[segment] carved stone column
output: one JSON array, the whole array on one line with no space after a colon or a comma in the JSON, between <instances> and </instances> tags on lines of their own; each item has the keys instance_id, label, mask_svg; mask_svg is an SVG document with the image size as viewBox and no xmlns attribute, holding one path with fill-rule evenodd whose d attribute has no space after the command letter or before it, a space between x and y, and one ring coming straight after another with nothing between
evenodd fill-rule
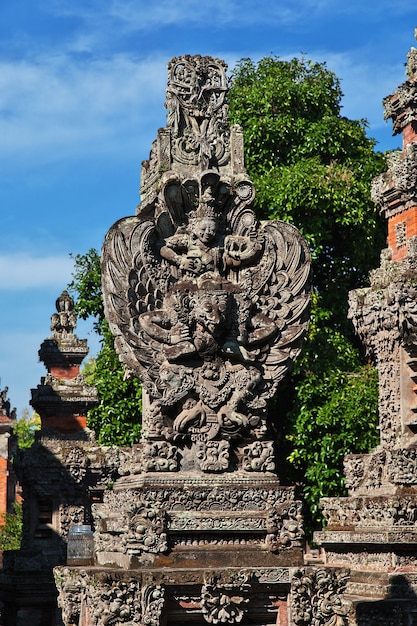
<instances>
[{"instance_id":1,"label":"carved stone column","mask_svg":"<svg viewBox=\"0 0 417 626\"><path fill-rule=\"evenodd\" d=\"M327 524L326 530L315 537L325 548L327 565L352 568L346 594L355 600L355 624L407 623L417 611L416 593L417 551L417 400L416 392L417 350L417 68L417 50L413 47L408 55L407 79L394 94L384 99L385 117L392 119L395 133L403 133L403 149L388 156L387 171L373 181L373 199L387 220L388 234L388 248L381 253L381 266L370 273L370 287L350 292L350 317L368 352L375 360L379 375L379 411L380 445L368 455L348 455L344 461L349 498L323 498L322 505ZM373 605L371 599L381 601Z\"/></svg>"}]
</instances>

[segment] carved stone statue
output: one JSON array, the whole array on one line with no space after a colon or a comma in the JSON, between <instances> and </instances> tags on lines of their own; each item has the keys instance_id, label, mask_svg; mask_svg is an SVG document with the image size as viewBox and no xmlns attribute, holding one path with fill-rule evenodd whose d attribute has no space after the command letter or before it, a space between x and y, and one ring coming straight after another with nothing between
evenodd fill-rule
<instances>
[{"instance_id":1,"label":"carved stone statue","mask_svg":"<svg viewBox=\"0 0 417 626\"><path fill-rule=\"evenodd\" d=\"M128 374L143 380L143 438L130 449L101 449L108 464L118 462L111 486L96 494L91 506L96 565L81 571L74 566L55 569L63 620L68 624L135 623L155 625L179 623L237 624L242 623L287 624L291 571L303 565L303 537L301 506L293 487L282 484L275 467L276 447L267 411L268 403L299 352L307 324L309 297L309 253L304 241L294 226L280 222L259 223L253 211L254 188L244 168L241 128L228 127L225 64L216 58L183 56L168 63L167 127L159 130L148 161L142 163L141 202L136 215L122 219L111 228L104 243L102 259L103 291L106 315L115 338L115 346ZM313 585L308 595L321 601L319 616L324 614L325 595ZM333 597L325 618L333 617L337 603Z\"/></svg>"},{"instance_id":2,"label":"carved stone statue","mask_svg":"<svg viewBox=\"0 0 417 626\"><path fill-rule=\"evenodd\" d=\"M63 335L72 334L76 326L77 318L74 309L74 302L73 300L66 290L64 290L56 301L56 306L57 312L52 314L50 327L54 334Z\"/></svg>"},{"instance_id":3,"label":"carved stone statue","mask_svg":"<svg viewBox=\"0 0 417 626\"><path fill-rule=\"evenodd\" d=\"M135 216L120 220L109 231L103 249L103 289L106 314L116 339L116 348L129 373L142 379L145 392L143 419L144 440L174 443L182 449L183 467L190 464L203 471L223 471L230 468L231 441L250 444L265 437L268 403L299 352L306 328L309 299L309 252L303 239L295 227L279 221L259 223L252 209L255 190L243 167L240 129L227 125L225 64L217 59L189 56L171 60L166 105L168 109L167 128L161 130L142 175L143 200ZM241 465L246 470L256 466L273 468L263 452L257 455L264 460L256 465L253 450Z\"/></svg>"}]
</instances>

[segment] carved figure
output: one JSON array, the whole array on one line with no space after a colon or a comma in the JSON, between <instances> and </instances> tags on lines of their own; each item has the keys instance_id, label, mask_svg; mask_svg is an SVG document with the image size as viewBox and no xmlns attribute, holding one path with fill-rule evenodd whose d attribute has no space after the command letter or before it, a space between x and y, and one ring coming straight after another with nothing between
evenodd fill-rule
<instances>
[{"instance_id":1,"label":"carved figure","mask_svg":"<svg viewBox=\"0 0 417 626\"><path fill-rule=\"evenodd\" d=\"M56 301L56 305L57 313L54 313L51 317L51 323L50 327L53 332L64 335L73 333L76 326L77 318L74 309L74 302L73 300L66 290L64 290Z\"/></svg>"},{"instance_id":2,"label":"carved figure","mask_svg":"<svg viewBox=\"0 0 417 626\"><path fill-rule=\"evenodd\" d=\"M244 580L235 583L219 585L215 578L207 580L202 587L201 594L201 602L202 614L206 622L214 624L224 623L231 624L240 623L247 612L246 606L249 602L249 594L251 586L247 581L248 577L244 577Z\"/></svg>"},{"instance_id":3,"label":"carved figure","mask_svg":"<svg viewBox=\"0 0 417 626\"><path fill-rule=\"evenodd\" d=\"M180 446L198 440L199 446L195 456L202 471L220 471L228 468L229 446L219 443L244 439L248 444L263 437L258 426L265 422L267 404L298 353L306 329L309 298L309 251L295 227L279 222L259 224L251 207L255 191L243 168L238 147L239 131L227 126L225 65L216 59L186 56L171 61L167 93L168 127L162 130L143 169L143 191L146 198L138 208L137 216L120 220L110 230L104 243L102 260L103 290L106 314L115 337L116 348L129 373L143 379L146 400L143 416L144 438L174 441ZM269 461L264 467L273 468Z\"/></svg>"}]
</instances>

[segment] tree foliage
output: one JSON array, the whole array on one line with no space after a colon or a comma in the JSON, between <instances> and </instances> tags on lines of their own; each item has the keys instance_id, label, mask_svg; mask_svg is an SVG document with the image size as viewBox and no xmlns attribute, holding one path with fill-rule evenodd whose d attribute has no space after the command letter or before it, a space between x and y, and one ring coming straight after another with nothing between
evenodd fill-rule
<instances>
[{"instance_id":1,"label":"tree foliage","mask_svg":"<svg viewBox=\"0 0 417 626\"><path fill-rule=\"evenodd\" d=\"M3 517L2 522L0 525L0 551L11 550L19 550L22 536L22 505L19 503L14 503L12 513L5 513Z\"/></svg>"},{"instance_id":2,"label":"tree foliage","mask_svg":"<svg viewBox=\"0 0 417 626\"><path fill-rule=\"evenodd\" d=\"M358 343L347 315L348 291L366 284L369 270L378 265L379 253L385 242L385 228L370 197L370 182L385 166L385 157L374 150L375 142L366 135L366 121L350 120L340 114L342 93L339 79L323 64L297 58L287 61L266 56L257 63L244 58L233 71L230 95L230 120L243 126L246 165L257 191L256 207L260 217L290 221L298 227L308 242L312 255L313 291L310 329L303 353L275 402L277 429L285 432L291 479L302 483L304 497L309 507L310 524L320 521L319 497L343 493L343 458L346 453L367 451L378 443L377 424L377 378L375 370L363 361Z\"/></svg>"},{"instance_id":3,"label":"tree foliage","mask_svg":"<svg viewBox=\"0 0 417 626\"><path fill-rule=\"evenodd\" d=\"M285 61L268 56L256 63L249 59L240 60L232 74L229 101L231 122L240 124L244 131L246 167L257 191L256 210L261 219L280 219L295 224L304 235L310 247L313 264L313 294L311 324L303 355L283 386L275 405L275 419L278 432L283 433L282 454L289 459L289 480L302 483L303 494L309 506L312 524L319 520L318 500L321 496L341 494L343 488L342 460L346 453L364 451L377 444L377 381L374 369L364 362L351 324L347 318L348 290L365 285L369 270L378 265L379 251L384 245L384 227L370 198L371 179L383 170L385 162L383 155L375 151L375 142L366 135L366 121L350 120L341 114L342 91L339 80L325 65L300 58ZM76 307L81 318L96 315L96 328L103 336L103 346L89 379L97 385L101 405L90 413L89 418L102 443L135 441L138 435L140 392L136 382L123 380L122 369L114 353L112 339L104 318L99 279L100 269L98 252L91 250L86 254L75 257L76 269L71 287L78 295Z\"/></svg>"},{"instance_id":4,"label":"tree foliage","mask_svg":"<svg viewBox=\"0 0 417 626\"><path fill-rule=\"evenodd\" d=\"M24 409L21 416L13 423L13 430L14 434L17 438L18 446L21 448L27 448L31 447L35 440L35 432L41 427L41 419L38 413L34 411L31 414L28 409Z\"/></svg>"},{"instance_id":5,"label":"tree foliage","mask_svg":"<svg viewBox=\"0 0 417 626\"><path fill-rule=\"evenodd\" d=\"M91 249L84 255L74 256L75 268L69 289L77 295L75 308L81 319L94 318L95 330L101 335L101 348L96 358L87 362L85 368L88 383L96 386L100 403L88 412L88 426L93 429L100 444L128 446L138 441L140 436L142 399L140 382L134 378L125 379L123 366L119 360L114 348L114 340L104 315L104 310L101 289L100 255L95 249Z\"/></svg>"}]
</instances>

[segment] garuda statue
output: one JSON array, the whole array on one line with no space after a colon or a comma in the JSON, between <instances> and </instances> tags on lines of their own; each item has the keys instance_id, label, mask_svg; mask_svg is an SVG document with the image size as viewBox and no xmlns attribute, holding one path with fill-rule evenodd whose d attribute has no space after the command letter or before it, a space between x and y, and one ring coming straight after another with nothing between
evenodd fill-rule
<instances>
[{"instance_id":1,"label":"garuda statue","mask_svg":"<svg viewBox=\"0 0 417 626\"><path fill-rule=\"evenodd\" d=\"M234 469L254 471L273 471L273 444L268 439L267 405L299 352L308 320L310 263L308 249L297 228L277 220L259 223L252 208L255 190L244 168L242 129L228 125L226 66L222 61L208 57L183 57L170 61L166 106L168 110L167 127L159 130L148 161L143 163L141 186L142 201L135 216L122 219L111 228L104 243L102 259L103 287L106 315L115 338L116 349L128 373L143 380L143 434L145 466L149 471L183 470L224 471Z\"/></svg>"}]
</instances>

